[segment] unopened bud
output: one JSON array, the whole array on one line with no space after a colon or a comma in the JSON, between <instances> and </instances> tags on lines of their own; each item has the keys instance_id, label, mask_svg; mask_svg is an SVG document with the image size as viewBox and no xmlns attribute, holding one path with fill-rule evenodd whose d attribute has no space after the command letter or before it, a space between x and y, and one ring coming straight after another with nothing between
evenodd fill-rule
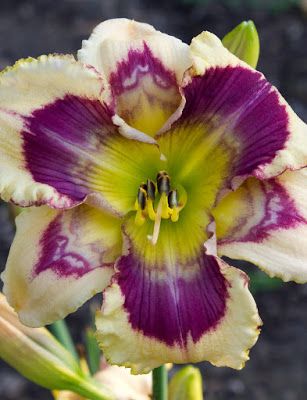
<instances>
[{"instance_id":1,"label":"unopened bud","mask_svg":"<svg viewBox=\"0 0 307 400\"><path fill-rule=\"evenodd\" d=\"M243 61L250 65L252 68L256 68L259 56L260 49L259 38L254 22L250 20L248 21L244 21L227 34L222 40L223 45L232 53Z\"/></svg>"},{"instance_id":2,"label":"unopened bud","mask_svg":"<svg viewBox=\"0 0 307 400\"><path fill-rule=\"evenodd\" d=\"M190 366L186 366L178 371L171 379L169 385L169 395L168 400L203 400L202 377L200 372L197 368Z\"/></svg>"},{"instance_id":3,"label":"unopened bud","mask_svg":"<svg viewBox=\"0 0 307 400\"><path fill-rule=\"evenodd\" d=\"M30 328L23 325L19 320L17 315L7 302L4 295L0 292L0 358L6 362L27 378L39 385L52 390L70 390L85 396L86 398L105 399L115 399L110 393L103 388L98 388L88 377L84 375L79 365L72 355L58 342L46 328ZM95 397L91 396L94 393Z\"/></svg>"}]
</instances>

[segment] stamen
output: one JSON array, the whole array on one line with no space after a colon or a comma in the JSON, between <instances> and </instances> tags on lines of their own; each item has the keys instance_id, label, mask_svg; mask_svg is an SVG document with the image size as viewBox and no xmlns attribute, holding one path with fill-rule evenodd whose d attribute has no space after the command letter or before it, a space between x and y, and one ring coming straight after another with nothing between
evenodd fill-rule
<instances>
[{"instance_id":1,"label":"stamen","mask_svg":"<svg viewBox=\"0 0 307 400\"><path fill-rule=\"evenodd\" d=\"M162 207L162 213L161 215L163 219L169 219L171 212L171 211L168 205L168 200L167 195L166 193L162 193L161 197Z\"/></svg>"},{"instance_id":2,"label":"stamen","mask_svg":"<svg viewBox=\"0 0 307 400\"><path fill-rule=\"evenodd\" d=\"M178 222L180 211L185 207L187 200L187 194L184 188L180 185L176 185L177 189L171 189L170 178L166 171L160 171L157 175L157 183L153 182L151 179L147 179L146 183L142 183L139 187L137 197L135 204L136 215L135 216L135 223L138 225L142 225L146 220L148 218L154 222L153 234L147 236L154 246L158 240L160 229L162 219L171 219L172 222ZM156 201L156 196L160 197L159 201Z\"/></svg>"},{"instance_id":3,"label":"stamen","mask_svg":"<svg viewBox=\"0 0 307 400\"><path fill-rule=\"evenodd\" d=\"M154 209L153 202L150 198L148 198L147 203L147 210L149 218L153 221L154 221L156 217L156 213Z\"/></svg>"},{"instance_id":4,"label":"stamen","mask_svg":"<svg viewBox=\"0 0 307 400\"><path fill-rule=\"evenodd\" d=\"M168 194L170 190L170 179L168 174L164 171L160 171L157 175L157 186L159 194L165 193Z\"/></svg>"},{"instance_id":5,"label":"stamen","mask_svg":"<svg viewBox=\"0 0 307 400\"><path fill-rule=\"evenodd\" d=\"M148 198L152 200L153 202L155 199L156 190L156 186L155 184L152 180L148 179L147 180L147 192Z\"/></svg>"},{"instance_id":6,"label":"stamen","mask_svg":"<svg viewBox=\"0 0 307 400\"><path fill-rule=\"evenodd\" d=\"M135 218L135 223L140 226L141 225L145 222L145 218L144 211L146 207L147 199L147 195L146 188L147 190L147 185L143 184L139 187L138 192L138 194L137 199L135 205L135 207L137 211Z\"/></svg>"},{"instance_id":7,"label":"stamen","mask_svg":"<svg viewBox=\"0 0 307 400\"><path fill-rule=\"evenodd\" d=\"M142 210L140 209L138 209L135 216L135 224L139 226L143 225L146 219Z\"/></svg>"},{"instance_id":8,"label":"stamen","mask_svg":"<svg viewBox=\"0 0 307 400\"><path fill-rule=\"evenodd\" d=\"M177 222L179 218L179 210L178 206L177 191L175 190L173 190L169 193L168 198L168 202L169 206L171 209L171 221L173 222Z\"/></svg>"},{"instance_id":9,"label":"stamen","mask_svg":"<svg viewBox=\"0 0 307 400\"><path fill-rule=\"evenodd\" d=\"M168 199L168 203L170 208L174 208L178 206L177 192L176 190L172 190L169 192Z\"/></svg>"},{"instance_id":10,"label":"stamen","mask_svg":"<svg viewBox=\"0 0 307 400\"><path fill-rule=\"evenodd\" d=\"M141 210L144 210L146 206L146 200L147 202L146 196L147 198L147 191L146 193L147 186L145 185L141 185L138 190L138 203L140 207ZM146 190L145 188L146 186Z\"/></svg>"}]
</instances>

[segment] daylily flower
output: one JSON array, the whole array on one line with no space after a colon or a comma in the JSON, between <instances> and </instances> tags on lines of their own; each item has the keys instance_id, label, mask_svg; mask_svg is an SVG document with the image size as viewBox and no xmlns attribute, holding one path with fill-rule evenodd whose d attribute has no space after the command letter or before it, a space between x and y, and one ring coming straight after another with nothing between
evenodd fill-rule
<instances>
[{"instance_id":1,"label":"daylily flower","mask_svg":"<svg viewBox=\"0 0 307 400\"><path fill-rule=\"evenodd\" d=\"M156 31L149 25L118 18L100 24L78 52L78 62L71 56L54 55L20 61L2 73L0 80L0 191L4 199L22 206L36 206L22 213L17 219L17 232L3 277L5 294L23 322L31 326L40 326L64 317L96 293L104 291L103 306L97 317L98 338L105 355L112 364L131 366L134 373L145 372L166 362L184 363L207 360L215 365L242 368L259 333L260 320L255 303L248 289L247 276L221 259L222 255L247 260L257 264L270 275L300 282L307 281L306 208L307 141L307 128L274 87L259 73L230 53L215 35L206 31L193 39L190 47L173 37Z\"/></svg>"}]
</instances>

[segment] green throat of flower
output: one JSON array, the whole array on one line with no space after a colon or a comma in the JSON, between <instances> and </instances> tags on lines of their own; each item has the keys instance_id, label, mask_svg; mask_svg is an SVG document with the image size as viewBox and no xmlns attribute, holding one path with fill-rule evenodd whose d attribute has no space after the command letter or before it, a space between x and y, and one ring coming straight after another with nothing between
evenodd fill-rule
<instances>
[{"instance_id":1,"label":"green throat of flower","mask_svg":"<svg viewBox=\"0 0 307 400\"><path fill-rule=\"evenodd\" d=\"M187 194L185 190L182 186L178 186L176 189L171 188L171 181L168 173L164 171L161 171L157 174L156 183L148 178L146 183L142 183L139 187L137 197L135 204L136 213L135 218L135 222L137 225L141 225L148 219L154 221L154 225L153 234L148 236L148 238L154 246L156 244L159 236L161 221L163 219L169 219L173 222L178 222L180 211L185 207L187 200Z\"/></svg>"}]
</instances>

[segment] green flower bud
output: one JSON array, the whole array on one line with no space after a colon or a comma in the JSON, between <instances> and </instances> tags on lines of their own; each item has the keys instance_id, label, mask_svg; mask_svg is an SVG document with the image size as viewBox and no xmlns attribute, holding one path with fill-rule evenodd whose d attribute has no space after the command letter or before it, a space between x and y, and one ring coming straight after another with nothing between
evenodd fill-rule
<instances>
[{"instance_id":1,"label":"green flower bud","mask_svg":"<svg viewBox=\"0 0 307 400\"><path fill-rule=\"evenodd\" d=\"M259 37L254 23L250 20L251 21L244 21L227 34L222 40L223 45L232 53L239 58L244 61L252 67L256 68L259 56L260 46L259 41Z\"/></svg>"},{"instance_id":2,"label":"green flower bud","mask_svg":"<svg viewBox=\"0 0 307 400\"><path fill-rule=\"evenodd\" d=\"M174 375L170 381L169 386L169 393L168 400L203 400L202 377L200 371L196 368L192 366L186 366L179 371Z\"/></svg>"},{"instance_id":3,"label":"green flower bud","mask_svg":"<svg viewBox=\"0 0 307 400\"><path fill-rule=\"evenodd\" d=\"M41 386L53 390L71 390L85 396L90 399L98 400L114 398L108 392L104 392L104 388L98 388L95 383L91 381L89 377L85 376L76 360L51 334L46 328L30 328L23 325L19 320L17 315L7 302L4 295L0 293L0 358L6 362L27 378Z\"/></svg>"}]
</instances>

